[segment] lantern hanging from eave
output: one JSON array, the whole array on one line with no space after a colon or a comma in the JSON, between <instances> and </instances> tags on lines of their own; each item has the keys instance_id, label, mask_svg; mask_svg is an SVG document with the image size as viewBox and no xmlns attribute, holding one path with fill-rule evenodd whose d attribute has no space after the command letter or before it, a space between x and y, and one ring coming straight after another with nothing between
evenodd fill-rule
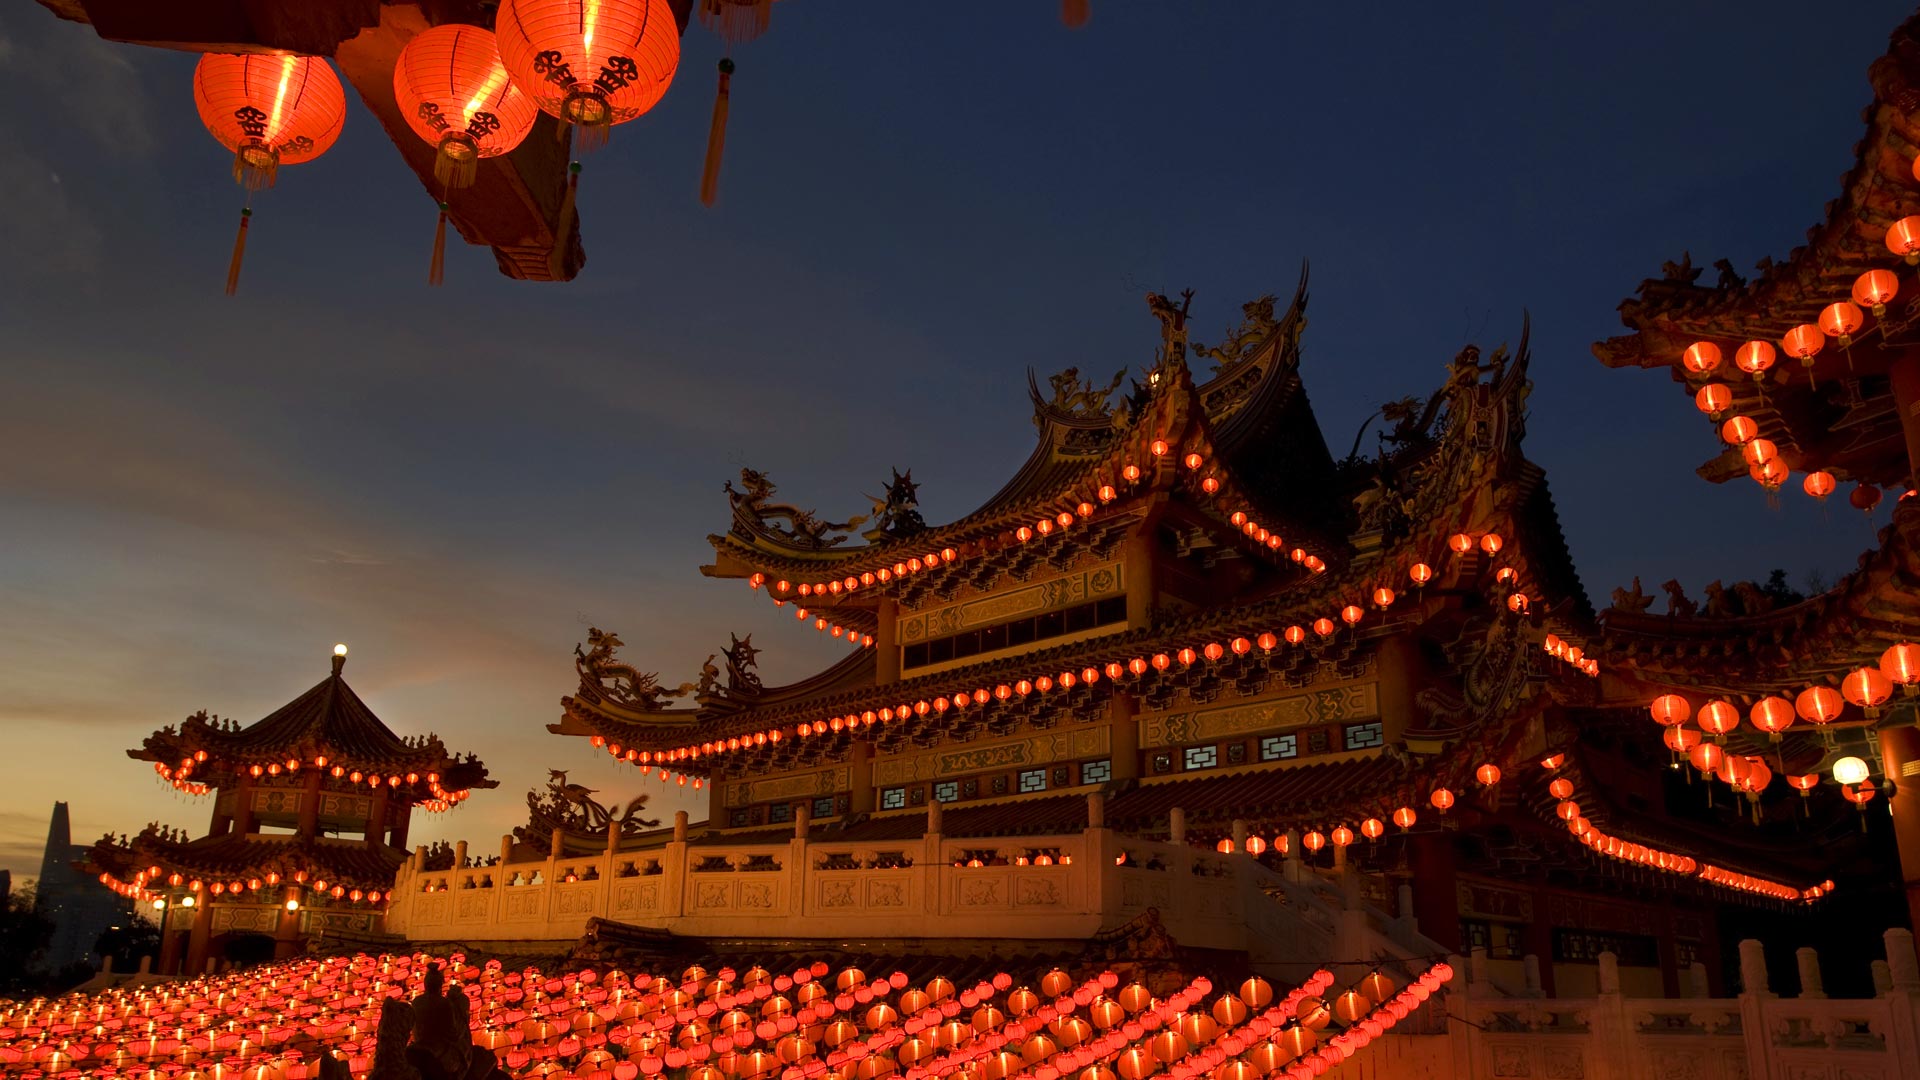
<instances>
[{"instance_id":1,"label":"lantern hanging from eave","mask_svg":"<svg viewBox=\"0 0 1920 1080\"><path fill-rule=\"evenodd\" d=\"M442 281L449 192L453 189L469 187L476 180L479 161L509 153L525 139L536 119L539 108L512 82L499 57L493 33L478 27L447 23L414 36L402 50L394 69L394 93L402 115L414 132L436 148L434 174L442 187L429 282L437 286Z\"/></svg>"},{"instance_id":2,"label":"lantern hanging from eave","mask_svg":"<svg viewBox=\"0 0 1920 1080\"><path fill-rule=\"evenodd\" d=\"M1691 374L1698 376L1709 374L1718 369L1722 362L1722 352L1717 345L1709 341L1698 341L1689 346L1683 353L1681 362L1683 367Z\"/></svg>"},{"instance_id":3,"label":"lantern hanging from eave","mask_svg":"<svg viewBox=\"0 0 1920 1080\"><path fill-rule=\"evenodd\" d=\"M1900 687L1904 695L1911 696L1916 693L1916 685L1920 683L1920 646L1909 642L1900 642L1885 650L1879 660L1879 669L1891 683Z\"/></svg>"},{"instance_id":4,"label":"lantern hanging from eave","mask_svg":"<svg viewBox=\"0 0 1920 1080\"><path fill-rule=\"evenodd\" d=\"M1826 334L1818 324L1809 323L1799 325L1788 331L1781 340L1781 346L1789 355L1797 358L1808 372L1810 385L1813 385L1812 369L1815 357L1824 349Z\"/></svg>"},{"instance_id":5,"label":"lantern hanging from eave","mask_svg":"<svg viewBox=\"0 0 1920 1080\"><path fill-rule=\"evenodd\" d=\"M202 123L219 142L234 154L233 176L249 193L274 184L279 167L312 161L331 147L338 137L345 119L345 96L336 75L324 59L289 55L240 55L210 53L202 56L194 72L194 98ZM235 294L251 217L250 198L243 209L229 268L226 293Z\"/></svg>"},{"instance_id":6,"label":"lantern hanging from eave","mask_svg":"<svg viewBox=\"0 0 1920 1080\"><path fill-rule=\"evenodd\" d=\"M1907 216L1896 221L1889 227L1885 239L1886 245L1893 254L1901 256L1910 264L1920 263L1920 216Z\"/></svg>"},{"instance_id":7,"label":"lantern hanging from eave","mask_svg":"<svg viewBox=\"0 0 1920 1080\"><path fill-rule=\"evenodd\" d=\"M1731 445L1740 446L1758 436L1758 425L1752 418L1742 415L1737 415L1728 419L1721 425L1720 434L1723 441Z\"/></svg>"},{"instance_id":8,"label":"lantern hanging from eave","mask_svg":"<svg viewBox=\"0 0 1920 1080\"><path fill-rule=\"evenodd\" d=\"M1795 710L1801 718L1818 726L1836 721L1842 714L1845 700L1839 691L1829 686L1814 686L1802 691L1795 699Z\"/></svg>"},{"instance_id":9,"label":"lantern hanging from eave","mask_svg":"<svg viewBox=\"0 0 1920 1080\"><path fill-rule=\"evenodd\" d=\"M1862 481L1849 493L1849 501L1851 505L1865 513L1870 514L1878 505L1883 497L1879 488Z\"/></svg>"},{"instance_id":10,"label":"lantern hanging from eave","mask_svg":"<svg viewBox=\"0 0 1920 1080\"><path fill-rule=\"evenodd\" d=\"M1837 301L1823 309L1819 318L1820 329L1829 336L1837 339L1842 348L1850 347L1852 334L1859 329L1865 320L1859 307L1849 301Z\"/></svg>"},{"instance_id":11,"label":"lantern hanging from eave","mask_svg":"<svg viewBox=\"0 0 1920 1080\"><path fill-rule=\"evenodd\" d=\"M1743 343L1735 353L1736 367L1752 376L1755 382L1761 382L1765 377L1766 371L1770 369L1775 361L1776 351L1770 342L1755 340Z\"/></svg>"},{"instance_id":12,"label":"lantern hanging from eave","mask_svg":"<svg viewBox=\"0 0 1920 1080\"><path fill-rule=\"evenodd\" d=\"M1795 722L1795 712L1792 704L1782 697L1771 696L1760 699L1749 709L1749 720L1756 729L1767 733L1773 742L1779 742L1783 731Z\"/></svg>"},{"instance_id":13,"label":"lantern hanging from eave","mask_svg":"<svg viewBox=\"0 0 1920 1080\"><path fill-rule=\"evenodd\" d=\"M717 196L717 185L729 110L731 77L736 67L731 55L735 46L754 40L767 31L773 0L698 0L697 13L700 24L721 38L726 43L726 54L718 63L718 86L712 117L700 189L700 199L704 205L712 206Z\"/></svg>"},{"instance_id":14,"label":"lantern hanging from eave","mask_svg":"<svg viewBox=\"0 0 1920 1080\"><path fill-rule=\"evenodd\" d=\"M1790 469L1777 455L1761 461L1750 464L1749 471L1752 478L1770 493L1777 491L1790 476Z\"/></svg>"},{"instance_id":15,"label":"lantern hanging from eave","mask_svg":"<svg viewBox=\"0 0 1920 1080\"><path fill-rule=\"evenodd\" d=\"M1879 707L1892 695L1893 683L1878 667L1861 667L1851 672L1842 680L1841 691L1846 700L1861 708L1868 719L1879 716Z\"/></svg>"},{"instance_id":16,"label":"lantern hanging from eave","mask_svg":"<svg viewBox=\"0 0 1920 1080\"><path fill-rule=\"evenodd\" d=\"M1694 396L1697 409L1712 419L1717 419L1731 404L1731 395L1727 386L1717 382L1703 385Z\"/></svg>"},{"instance_id":17,"label":"lantern hanging from eave","mask_svg":"<svg viewBox=\"0 0 1920 1080\"><path fill-rule=\"evenodd\" d=\"M1862 273L1856 280L1851 291L1853 302L1869 309L1876 318L1884 316L1887 304L1898 294L1898 278L1892 271L1876 268Z\"/></svg>"},{"instance_id":18,"label":"lantern hanging from eave","mask_svg":"<svg viewBox=\"0 0 1920 1080\"><path fill-rule=\"evenodd\" d=\"M1803 481L1803 490L1809 495L1818 500L1822 501L1836 489L1836 480L1832 474L1823 470L1817 470L1808 474Z\"/></svg>"}]
</instances>

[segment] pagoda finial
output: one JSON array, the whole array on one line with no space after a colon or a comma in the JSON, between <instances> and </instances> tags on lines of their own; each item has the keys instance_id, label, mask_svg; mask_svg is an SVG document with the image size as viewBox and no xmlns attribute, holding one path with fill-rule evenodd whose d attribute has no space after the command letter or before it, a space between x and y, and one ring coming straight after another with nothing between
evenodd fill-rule
<instances>
[{"instance_id":1,"label":"pagoda finial","mask_svg":"<svg viewBox=\"0 0 1920 1080\"><path fill-rule=\"evenodd\" d=\"M348 647L343 643L334 645L332 656L332 673L337 676L342 672L348 651Z\"/></svg>"}]
</instances>

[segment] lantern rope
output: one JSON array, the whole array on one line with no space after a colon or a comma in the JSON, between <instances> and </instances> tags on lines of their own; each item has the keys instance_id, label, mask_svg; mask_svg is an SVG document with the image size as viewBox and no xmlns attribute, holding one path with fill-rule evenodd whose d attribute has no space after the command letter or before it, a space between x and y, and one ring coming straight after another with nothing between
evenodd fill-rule
<instances>
[{"instance_id":1,"label":"lantern rope","mask_svg":"<svg viewBox=\"0 0 1920 1080\"><path fill-rule=\"evenodd\" d=\"M230 260L225 289L226 295L231 296L236 294L244 256L251 215L250 198L247 205L243 206Z\"/></svg>"}]
</instances>

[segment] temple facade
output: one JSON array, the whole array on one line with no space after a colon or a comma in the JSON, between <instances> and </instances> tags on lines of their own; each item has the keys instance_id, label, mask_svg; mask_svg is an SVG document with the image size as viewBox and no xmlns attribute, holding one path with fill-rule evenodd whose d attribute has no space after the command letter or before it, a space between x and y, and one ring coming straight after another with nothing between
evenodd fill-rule
<instances>
[{"instance_id":1,"label":"temple facade","mask_svg":"<svg viewBox=\"0 0 1920 1080\"><path fill-rule=\"evenodd\" d=\"M376 716L343 680L346 646L336 646L330 676L276 711L247 727L202 712L157 731L127 755L150 764L161 781L211 802L209 827L198 837L152 823L131 839L107 835L85 852L99 881L152 910L163 931L158 973L199 974L212 960L285 958L305 951L310 937L376 938L383 934L383 911L397 871L406 860L408 828L414 810L448 811L475 789L496 786L479 760L450 752L437 736L401 738Z\"/></svg>"},{"instance_id":2,"label":"temple facade","mask_svg":"<svg viewBox=\"0 0 1920 1080\"><path fill-rule=\"evenodd\" d=\"M1745 911L1801 911L1877 872L1850 804L1783 788L1756 793L1669 767L1631 648L1610 657L1608 630L1589 605L1560 534L1545 473L1523 455L1530 355L1524 326L1513 346L1463 350L1432 394L1383 406L1376 450L1336 459L1322 438L1298 370L1308 297L1305 274L1289 298L1261 297L1217 345L1190 339L1189 297L1148 299L1161 331L1154 360L1133 380L1088 381L1072 370L1029 388L1039 440L1029 460L984 507L950 524L924 522L911 475L895 474L870 515L836 522L782 501L767 475L743 469L707 576L759 593L793 628L846 643L846 658L793 686L763 685L752 638L736 638L691 680L672 685L621 658L618 634L595 629L575 652L581 682L550 729L633 765L637 779L706 789L708 820L659 824L600 804L559 774L496 856L416 854L396 882L388 926L414 940L569 940L643 930L694 939L794 943L873 937L914 947L1159 950L1168 956L1236 956L1285 977L1329 957L1483 955L1485 978L1514 993L1594 994L1603 953L1615 958L1625 992L1658 998L1737 982L1723 922Z\"/></svg>"}]
</instances>

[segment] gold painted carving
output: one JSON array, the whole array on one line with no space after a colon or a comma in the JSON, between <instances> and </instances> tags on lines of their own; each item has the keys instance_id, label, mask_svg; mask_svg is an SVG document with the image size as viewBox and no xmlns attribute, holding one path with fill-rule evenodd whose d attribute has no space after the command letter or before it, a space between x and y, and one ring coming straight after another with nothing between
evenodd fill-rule
<instances>
[{"instance_id":1,"label":"gold painted carving","mask_svg":"<svg viewBox=\"0 0 1920 1080\"><path fill-rule=\"evenodd\" d=\"M1125 586L1122 565L1116 562L1093 567L1049 580L992 594L904 617L897 624L897 641L906 644L943 637L972 628L993 624L1023 615L1035 614L1075 605L1089 600L1123 593Z\"/></svg>"},{"instance_id":2,"label":"gold painted carving","mask_svg":"<svg viewBox=\"0 0 1920 1080\"><path fill-rule=\"evenodd\" d=\"M1165 746L1204 742L1211 739L1326 722L1368 719L1379 715L1378 683L1367 681L1245 704L1236 704L1204 709L1143 715L1141 719L1141 746Z\"/></svg>"},{"instance_id":3,"label":"gold painted carving","mask_svg":"<svg viewBox=\"0 0 1920 1080\"><path fill-rule=\"evenodd\" d=\"M873 780L874 786L889 786L924 780L930 780L1000 768L1035 766L1059 761L1096 757L1109 753L1111 745L1110 727L1100 725L944 751L938 750L874 760Z\"/></svg>"},{"instance_id":4,"label":"gold painted carving","mask_svg":"<svg viewBox=\"0 0 1920 1080\"><path fill-rule=\"evenodd\" d=\"M851 766L842 766L837 768L803 774L732 783L727 788L726 805L730 807L745 806L760 802L819 795L827 795L851 788Z\"/></svg>"}]
</instances>

